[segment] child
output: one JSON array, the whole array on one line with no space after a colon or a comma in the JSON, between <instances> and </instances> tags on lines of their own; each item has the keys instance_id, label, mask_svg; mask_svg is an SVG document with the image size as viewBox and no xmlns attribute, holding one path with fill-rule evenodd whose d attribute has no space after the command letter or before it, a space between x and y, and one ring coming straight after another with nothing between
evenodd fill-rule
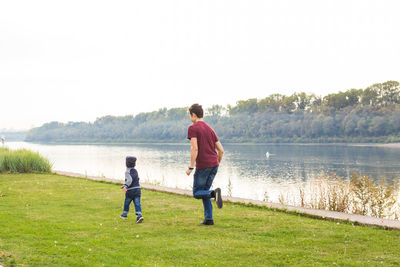
<instances>
[{"instance_id":1,"label":"child","mask_svg":"<svg viewBox=\"0 0 400 267\"><path fill-rule=\"evenodd\" d=\"M127 169L125 173L125 184L120 189L124 189L125 195L124 209L122 214L119 216L123 219L127 219L127 217L129 210L130 203L133 201L135 207L136 217L137 215L136 223L141 223L144 219L142 215L140 200L141 196L141 191L139 183L138 171L134 168L136 164L136 157L128 156L126 158L126 165Z\"/></svg>"}]
</instances>

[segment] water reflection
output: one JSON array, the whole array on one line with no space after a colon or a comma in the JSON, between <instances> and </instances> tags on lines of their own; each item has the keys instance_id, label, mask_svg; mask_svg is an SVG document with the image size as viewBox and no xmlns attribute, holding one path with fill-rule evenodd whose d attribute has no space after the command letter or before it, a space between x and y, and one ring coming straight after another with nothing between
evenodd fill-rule
<instances>
[{"instance_id":1,"label":"water reflection","mask_svg":"<svg viewBox=\"0 0 400 267\"><path fill-rule=\"evenodd\" d=\"M225 157L213 186L221 187L227 195L229 182L233 196L263 200L266 190L271 200L276 200L280 192L287 192L291 194L298 194L298 188L316 179L322 172L329 173L335 173L343 177L350 177L353 171L370 175L375 179L386 177L389 183L400 177L400 149L374 146L318 145L299 145L265 144L249 145L225 144ZM11 148L27 148L39 152L51 160L54 165L53 169L80 173L90 175L109 177L123 181L126 155L133 155L138 158L137 167L142 181L161 184L166 186L191 189L193 178L186 176L185 171L188 165L190 155L189 150L189 144L145 144L123 145L49 145L20 142L12 142L7 144ZM267 152L271 153L269 157L265 157Z\"/></svg>"}]
</instances>

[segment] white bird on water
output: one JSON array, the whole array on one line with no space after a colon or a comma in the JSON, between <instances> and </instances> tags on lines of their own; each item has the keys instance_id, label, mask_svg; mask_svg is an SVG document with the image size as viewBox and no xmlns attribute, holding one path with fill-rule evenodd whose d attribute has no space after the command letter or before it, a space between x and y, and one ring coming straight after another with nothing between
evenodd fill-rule
<instances>
[{"instance_id":1,"label":"white bird on water","mask_svg":"<svg viewBox=\"0 0 400 267\"><path fill-rule=\"evenodd\" d=\"M269 158L270 156L270 154L267 150L266 155L266 157Z\"/></svg>"}]
</instances>

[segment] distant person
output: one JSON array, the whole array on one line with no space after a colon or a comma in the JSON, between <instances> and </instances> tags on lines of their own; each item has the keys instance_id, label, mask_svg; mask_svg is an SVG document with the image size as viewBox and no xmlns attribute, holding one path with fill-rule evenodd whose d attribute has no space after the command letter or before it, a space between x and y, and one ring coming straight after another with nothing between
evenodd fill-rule
<instances>
[{"instance_id":1,"label":"distant person","mask_svg":"<svg viewBox=\"0 0 400 267\"><path fill-rule=\"evenodd\" d=\"M5 137L3 136L1 136L1 142L3 146L5 142Z\"/></svg>"},{"instance_id":2,"label":"distant person","mask_svg":"<svg viewBox=\"0 0 400 267\"><path fill-rule=\"evenodd\" d=\"M186 173L189 177L194 168L194 164L196 163L196 170L194 174L193 191L194 198L198 199L202 199L204 208L204 221L200 224L207 225L214 225L211 198L216 199L217 207L222 208L223 204L220 187L214 190L210 190L212 184L223 156L224 150L214 130L203 121L203 110L201 105L197 104L193 104L189 109L190 119L194 125L189 126L187 139L190 139L191 147L190 165Z\"/></svg>"},{"instance_id":3,"label":"distant person","mask_svg":"<svg viewBox=\"0 0 400 267\"><path fill-rule=\"evenodd\" d=\"M136 219L136 223L141 223L144 219L142 215L141 205L140 201L141 197L141 191L139 183L139 178L137 170L135 169L136 163L136 157L128 156L126 158L126 166L127 168L125 174L125 184L121 186L121 189L124 189L125 195L124 207L123 212L120 216L123 219L127 219L130 203L133 201L137 218Z\"/></svg>"}]
</instances>

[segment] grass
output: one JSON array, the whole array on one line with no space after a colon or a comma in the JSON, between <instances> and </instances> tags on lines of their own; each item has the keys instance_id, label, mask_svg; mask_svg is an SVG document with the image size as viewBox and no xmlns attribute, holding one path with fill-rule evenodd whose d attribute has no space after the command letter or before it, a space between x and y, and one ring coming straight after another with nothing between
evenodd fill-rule
<instances>
[{"instance_id":1,"label":"grass","mask_svg":"<svg viewBox=\"0 0 400 267\"><path fill-rule=\"evenodd\" d=\"M41 156L39 153L30 151L25 149L13 150L6 148L0 148L0 172L19 173L42 172L50 172L52 166L49 161L49 160Z\"/></svg>"},{"instance_id":2,"label":"grass","mask_svg":"<svg viewBox=\"0 0 400 267\"><path fill-rule=\"evenodd\" d=\"M400 231L391 231L383 229L315 219L277 211L228 203L220 211L214 207L215 226L199 226L203 213L201 201L190 198L157 192L142 190L142 206L145 219L144 224L135 224L134 215L123 221L119 218L124 197L118 185L98 182L50 174L0 174L0 264L7 266L243 266L296 265L312 266L341 265L357 266L364 265L391 266L400 265Z\"/></svg>"}]
</instances>

